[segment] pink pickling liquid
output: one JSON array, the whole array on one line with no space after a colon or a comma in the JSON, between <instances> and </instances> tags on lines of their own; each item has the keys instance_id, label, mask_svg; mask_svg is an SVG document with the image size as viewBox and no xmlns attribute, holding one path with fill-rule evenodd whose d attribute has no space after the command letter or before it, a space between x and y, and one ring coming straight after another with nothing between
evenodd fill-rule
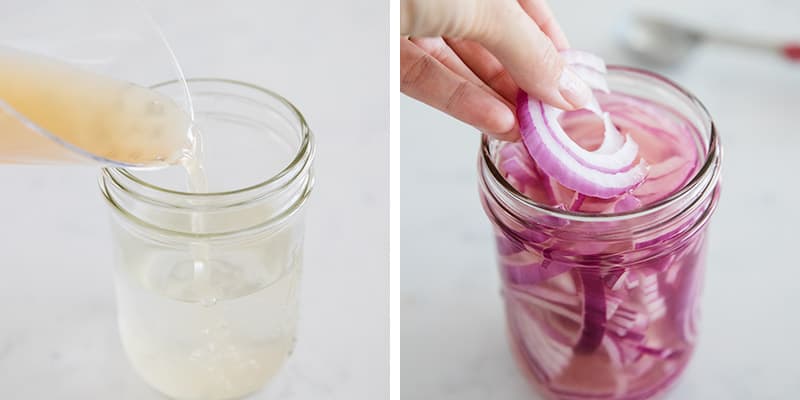
<instances>
[{"instance_id":1,"label":"pink pickling liquid","mask_svg":"<svg viewBox=\"0 0 800 400\"><path fill-rule=\"evenodd\" d=\"M675 381L690 359L697 336L698 298L702 285L706 214L716 203L717 191L708 196L708 205L682 216L683 222L677 228L661 231L657 237L631 235L614 239L593 240L590 233L577 240L574 222L551 216L527 219L512 214L483 186L482 201L495 229L510 340L520 366L541 394L551 399L650 399L664 393ZM700 134L691 123L673 111L650 102L620 94L600 94L598 100L623 135L629 134L639 144L639 154L650 166L648 178L629 193L607 200L578 195L544 175L528 155L522 143L505 143L495 151L493 161L504 178L518 191L536 202L565 210L594 214L629 212L663 200L688 185L700 169L707 155ZM581 146L590 150L597 148L602 140L602 124L599 118L586 111L566 113L561 122L568 134ZM606 225L586 225L587 229L602 229ZM688 233L686 228L695 224L700 227Z\"/></svg>"}]
</instances>

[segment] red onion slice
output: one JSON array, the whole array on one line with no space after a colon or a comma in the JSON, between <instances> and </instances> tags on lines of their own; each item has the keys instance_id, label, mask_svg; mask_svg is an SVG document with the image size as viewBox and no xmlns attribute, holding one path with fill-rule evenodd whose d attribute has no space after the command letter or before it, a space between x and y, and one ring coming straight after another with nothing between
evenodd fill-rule
<instances>
[{"instance_id":1,"label":"red onion slice","mask_svg":"<svg viewBox=\"0 0 800 400\"><path fill-rule=\"evenodd\" d=\"M558 125L557 119L552 119L552 113L549 120L542 112L550 106L545 105L539 101L531 98L525 92L520 92L518 99L517 111L524 143L531 157L537 162L540 169L566 187L589 196L603 198L611 198L626 192L635 187L643 181L647 172L647 166L643 160L631 168L623 172L605 172L589 166L586 160L582 163L567 151L562 143L558 141L550 129L550 125ZM599 166L604 169L613 170L608 166ZM577 146L570 138L569 142Z\"/></svg>"},{"instance_id":2,"label":"red onion slice","mask_svg":"<svg viewBox=\"0 0 800 400\"><path fill-rule=\"evenodd\" d=\"M666 314L667 307L666 302L659 288L658 277L658 272L646 270L642 270L640 273L640 289L642 293L642 301L648 314L648 317L651 322L657 320Z\"/></svg>"},{"instance_id":3,"label":"red onion slice","mask_svg":"<svg viewBox=\"0 0 800 400\"><path fill-rule=\"evenodd\" d=\"M623 172L631 168L638 155L638 145L629 136L624 138L620 146L617 136L621 136L613 126L607 113L602 115L605 127L603 143L597 151L588 151L572 140L562 127L558 121L564 111L537 101L537 105L529 103L529 107L539 108L531 112L532 121L537 131L541 127L545 133L549 133L556 142L561 147L574 159L584 166L603 172L612 173Z\"/></svg>"},{"instance_id":4,"label":"red onion slice","mask_svg":"<svg viewBox=\"0 0 800 400\"><path fill-rule=\"evenodd\" d=\"M579 273L582 283L584 295L583 298L583 325L580 338L574 349L576 353L590 353L599 347L605 334L607 308L607 300L605 294L603 281L600 275L594 272L588 271L580 271Z\"/></svg>"},{"instance_id":5,"label":"red onion slice","mask_svg":"<svg viewBox=\"0 0 800 400\"><path fill-rule=\"evenodd\" d=\"M643 202L635 196L631 194L626 194L617 201L614 206L614 212L617 213L628 212L640 208Z\"/></svg>"},{"instance_id":6,"label":"red onion slice","mask_svg":"<svg viewBox=\"0 0 800 400\"><path fill-rule=\"evenodd\" d=\"M511 284L505 291L506 297L519 303L527 305L536 309L542 312L547 312L555 314L577 323L582 321L580 305L576 297L564 292L545 287L538 286Z\"/></svg>"},{"instance_id":7,"label":"red onion slice","mask_svg":"<svg viewBox=\"0 0 800 400\"><path fill-rule=\"evenodd\" d=\"M628 269L619 268L605 274L603 278L605 284L608 289L612 291L616 291L622 288L629 274L630 273Z\"/></svg>"},{"instance_id":8,"label":"red onion slice","mask_svg":"<svg viewBox=\"0 0 800 400\"><path fill-rule=\"evenodd\" d=\"M596 153L603 154L612 154L624 146L627 138L622 135L611 120L609 112L605 112L602 116L604 125L604 137L600 147L595 150ZM637 143L632 142L634 146Z\"/></svg>"},{"instance_id":9,"label":"red onion slice","mask_svg":"<svg viewBox=\"0 0 800 400\"><path fill-rule=\"evenodd\" d=\"M561 56L568 65L586 67L605 74L607 71L605 63L603 59L591 53L583 51L570 49L560 51Z\"/></svg>"},{"instance_id":10,"label":"red onion slice","mask_svg":"<svg viewBox=\"0 0 800 400\"><path fill-rule=\"evenodd\" d=\"M610 92L607 82L604 75L605 71L599 71L587 66L578 64L569 67L588 84L592 89L600 90L606 93Z\"/></svg>"},{"instance_id":11,"label":"red onion slice","mask_svg":"<svg viewBox=\"0 0 800 400\"><path fill-rule=\"evenodd\" d=\"M547 382L561 375L571 362L574 353L570 347L564 343L560 342L546 334L539 322L532 316L522 310L516 310L516 320L512 328L516 328L516 335L521 343L521 348L526 360L534 369L542 381Z\"/></svg>"},{"instance_id":12,"label":"red onion slice","mask_svg":"<svg viewBox=\"0 0 800 400\"><path fill-rule=\"evenodd\" d=\"M644 340L649 321L647 315L641 313L626 303L622 303L617 308L611 317L607 320L607 330L618 337L636 341L640 341Z\"/></svg>"},{"instance_id":13,"label":"red onion slice","mask_svg":"<svg viewBox=\"0 0 800 400\"><path fill-rule=\"evenodd\" d=\"M614 126L607 113L602 113L595 99L585 108L602 117L604 122L604 139L600 147L594 151L586 150L569 137L560 124L559 117L565 112L531 97L521 90L517 100L517 112L524 145L541 170L564 186L584 195L607 199L625 193L640 184L647 174L647 166L643 159L636 163L638 156L638 144L629 136L623 137ZM569 64L577 67L576 72L594 88L602 90L605 79L597 80L598 74L605 73L605 66L601 59L587 53L571 50L561 54Z\"/></svg>"},{"instance_id":14,"label":"red onion slice","mask_svg":"<svg viewBox=\"0 0 800 400\"><path fill-rule=\"evenodd\" d=\"M551 263L547 264L539 263L534 263L527 265L510 265L504 264L502 272L506 281L512 284L522 284L533 285L542 282L567 271L572 267L561 263Z\"/></svg>"},{"instance_id":15,"label":"red onion slice","mask_svg":"<svg viewBox=\"0 0 800 400\"><path fill-rule=\"evenodd\" d=\"M633 194L642 199L652 201L664 197L664 193L672 193L676 192L686 185L692 178L695 172L696 166L685 159L678 157L671 157L663 162L652 165L649 171L647 182L634 189Z\"/></svg>"},{"instance_id":16,"label":"red onion slice","mask_svg":"<svg viewBox=\"0 0 800 400\"><path fill-rule=\"evenodd\" d=\"M540 172L538 168L531 158L523 144L518 142L504 144L499 153L500 166L508 182L521 193L532 199L550 204L554 204L557 200L549 177Z\"/></svg>"}]
</instances>

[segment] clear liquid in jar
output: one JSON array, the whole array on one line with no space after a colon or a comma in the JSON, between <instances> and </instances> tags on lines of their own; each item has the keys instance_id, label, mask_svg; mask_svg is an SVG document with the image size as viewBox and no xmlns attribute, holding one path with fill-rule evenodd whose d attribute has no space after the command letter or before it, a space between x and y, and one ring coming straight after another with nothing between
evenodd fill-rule
<instances>
[{"instance_id":1,"label":"clear liquid in jar","mask_svg":"<svg viewBox=\"0 0 800 400\"><path fill-rule=\"evenodd\" d=\"M238 246L229 246L224 249L214 248L208 240L200 239L189 243L187 252L166 252L161 249L134 249L143 245L137 238L124 245L131 248L119 263L127 270L117 287L120 306L119 324L125 349L136 370L149 384L171 397L182 399L219 399L238 398L261 388L281 367L293 349L297 319L297 288L300 274L301 256L291 230L284 230L273 235ZM202 132L194 127L191 151L186 153L180 162L187 175L187 190L194 193L207 193L210 186L205 172ZM201 234L207 231L203 212L194 212L189 216L186 229ZM252 215L238 215L253 220L263 217L264 208L252 209Z\"/></svg>"}]
</instances>

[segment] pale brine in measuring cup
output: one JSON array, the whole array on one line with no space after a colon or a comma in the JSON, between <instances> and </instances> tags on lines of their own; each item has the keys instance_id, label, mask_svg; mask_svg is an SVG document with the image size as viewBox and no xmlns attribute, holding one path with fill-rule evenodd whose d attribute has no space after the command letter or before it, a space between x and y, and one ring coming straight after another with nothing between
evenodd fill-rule
<instances>
[{"instance_id":1,"label":"pale brine in measuring cup","mask_svg":"<svg viewBox=\"0 0 800 400\"><path fill-rule=\"evenodd\" d=\"M0 163L49 164L79 163L136 167L162 167L179 162L193 148L190 113L172 99L152 90L127 82L107 77L70 64L9 47L0 47Z\"/></svg>"}]
</instances>

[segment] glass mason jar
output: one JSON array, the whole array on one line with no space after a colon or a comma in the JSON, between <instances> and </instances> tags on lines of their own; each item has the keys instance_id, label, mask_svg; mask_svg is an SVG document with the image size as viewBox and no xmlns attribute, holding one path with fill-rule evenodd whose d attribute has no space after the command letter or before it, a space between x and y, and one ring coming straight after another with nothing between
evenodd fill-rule
<instances>
[{"instance_id":1,"label":"glass mason jar","mask_svg":"<svg viewBox=\"0 0 800 400\"><path fill-rule=\"evenodd\" d=\"M499 151L505 144L484 135L479 158L479 184L482 203L494 229L510 340L517 361L537 390L549 399L650 399L670 388L687 364L696 345L699 299L703 281L706 229L718 201L721 161L721 147L713 122L703 105L689 93L670 81L653 73L627 67L609 67L608 80L612 92L638 97L669 109L693 125L699 133L697 143L704 160L696 175L680 190L660 201L629 212L603 215L572 212L534 202L520 193L505 179L496 164Z\"/></svg>"},{"instance_id":2,"label":"glass mason jar","mask_svg":"<svg viewBox=\"0 0 800 400\"><path fill-rule=\"evenodd\" d=\"M215 79L197 79L188 81L193 100L196 126L202 130L211 191L204 193L186 193L186 174L177 166L158 171L135 171L113 168L102 170L100 188L112 212L112 233L119 328L123 347L135 370L148 384L173 399L233 399L258 390L276 373L293 350L298 309L298 286L302 263L304 220L302 211L313 186L312 162L314 151L312 135L299 111L281 96L249 84ZM174 81L155 86L159 90L178 97L184 87ZM226 147L232 152L215 152Z\"/></svg>"}]
</instances>

